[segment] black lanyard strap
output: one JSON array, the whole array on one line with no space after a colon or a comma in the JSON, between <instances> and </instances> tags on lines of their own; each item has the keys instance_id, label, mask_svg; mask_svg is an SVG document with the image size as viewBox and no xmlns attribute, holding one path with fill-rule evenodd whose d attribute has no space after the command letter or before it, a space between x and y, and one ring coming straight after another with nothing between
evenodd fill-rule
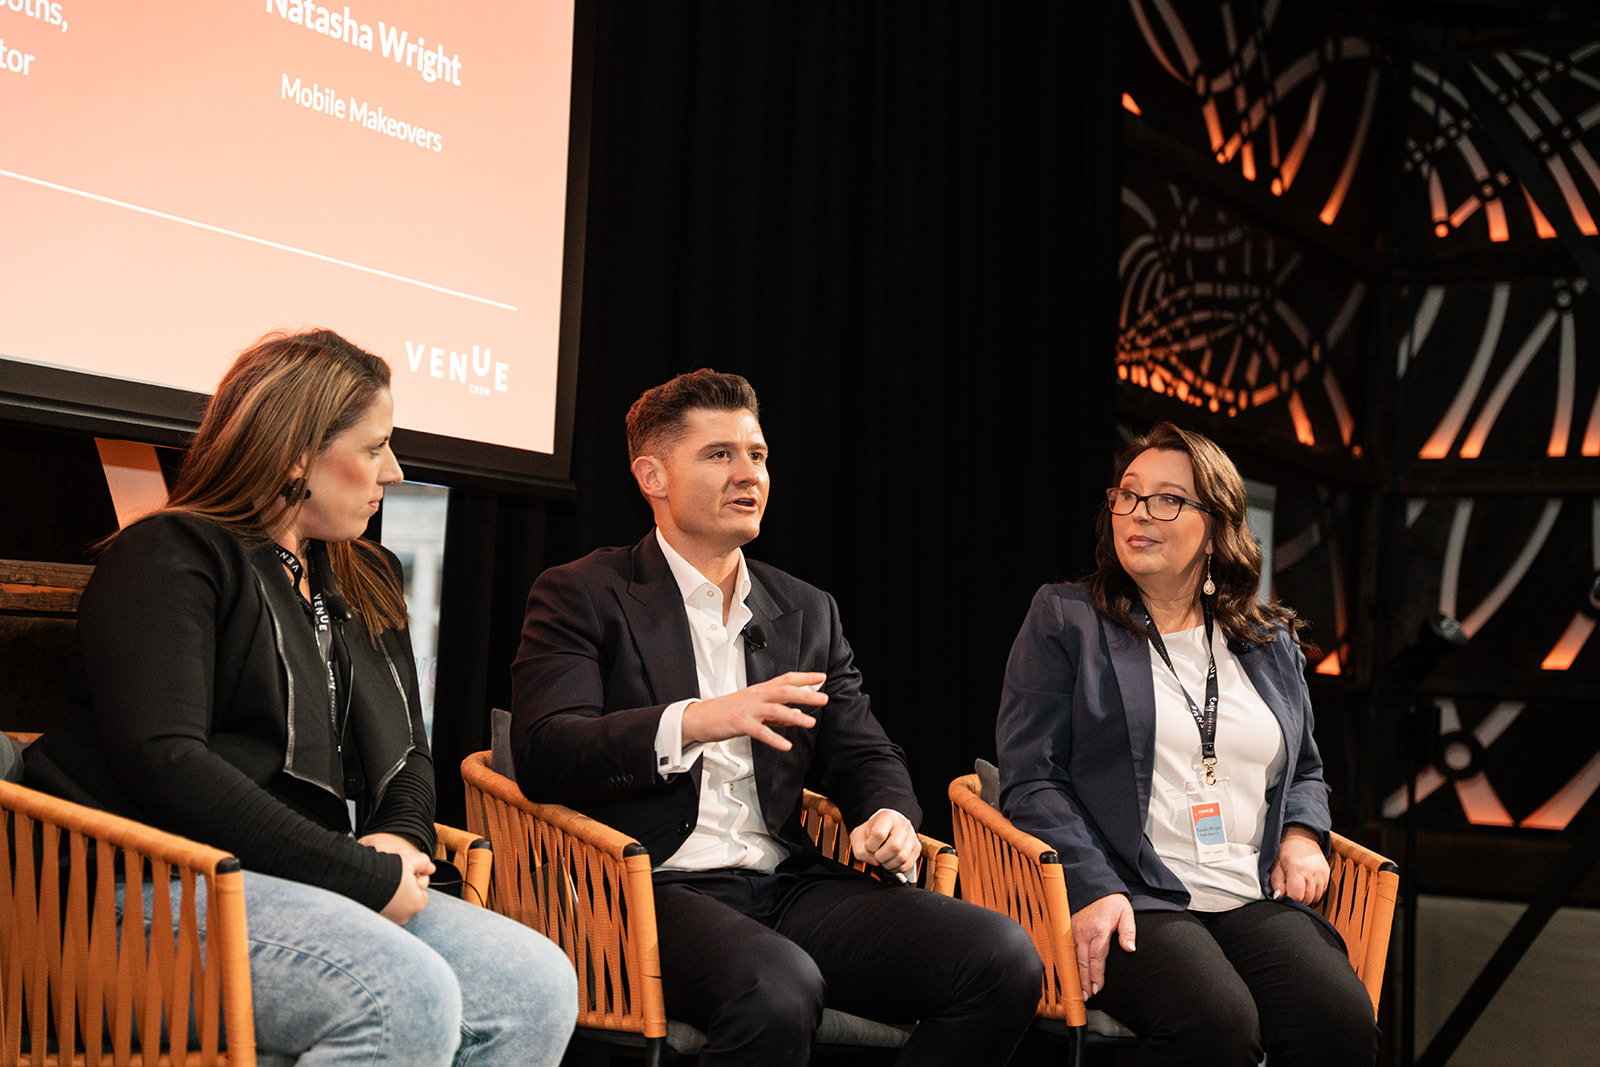
<instances>
[{"instance_id":1,"label":"black lanyard strap","mask_svg":"<svg viewBox=\"0 0 1600 1067\"><path fill-rule=\"evenodd\" d=\"M331 618L321 588L313 588L311 600L307 601L299 592L299 585L305 571L298 557L281 545L274 545L281 560L293 577L295 590L313 625L320 653L325 663L328 687L330 720L334 727L336 739L342 731L338 711L338 683L332 653Z\"/></svg>"},{"instance_id":2,"label":"black lanyard strap","mask_svg":"<svg viewBox=\"0 0 1600 1067\"><path fill-rule=\"evenodd\" d=\"M1216 783L1215 771L1217 762L1215 742L1217 722L1217 711L1219 698L1216 661L1212 645L1214 620L1209 602L1203 602L1208 669L1206 677L1205 706L1203 713L1188 693L1177 673L1162 638L1147 609L1141 602L1140 607L1143 612L1149 631L1151 643L1174 677L1196 723L1200 733L1202 762L1205 773L1205 784L1213 787Z\"/></svg>"}]
</instances>

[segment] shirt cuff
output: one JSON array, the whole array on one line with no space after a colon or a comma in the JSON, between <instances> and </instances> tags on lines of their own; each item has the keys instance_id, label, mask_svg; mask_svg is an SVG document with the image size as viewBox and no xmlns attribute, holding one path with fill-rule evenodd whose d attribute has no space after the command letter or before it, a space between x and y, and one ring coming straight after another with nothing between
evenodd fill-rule
<instances>
[{"instance_id":1,"label":"shirt cuff","mask_svg":"<svg viewBox=\"0 0 1600 1067\"><path fill-rule=\"evenodd\" d=\"M686 708L696 700L690 699L669 704L664 710L659 720L655 739L656 767L657 775L666 780L689 771L700 752L701 743L693 743L685 750L682 737L681 719Z\"/></svg>"}]
</instances>

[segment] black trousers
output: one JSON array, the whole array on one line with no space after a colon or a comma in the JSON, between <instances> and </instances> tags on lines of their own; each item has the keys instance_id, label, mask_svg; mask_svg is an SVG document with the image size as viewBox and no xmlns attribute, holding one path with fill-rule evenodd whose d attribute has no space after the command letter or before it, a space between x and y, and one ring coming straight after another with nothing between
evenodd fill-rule
<instances>
[{"instance_id":1,"label":"black trousers","mask_svg":"<svg viewBox=\"0 0 1600 1067\"><path fill-rule=\"evenodd\" d=\"M1104 987L1087 1005L1107 1012L1142 1037L1136 1062L1142 1067L1171 1064L1255 1067L1266 1052L1270 1067L1291 1065L1368 1066L1376 1061L1378 1037L1371 999L1351 968L1341 939L1326 923L1306 909L1280 901L1262 900L1226 912L1138 911L1134 953L1127 953L1114 942L1107 960Z\"/></svg>"},{"instance_id":2,"label":"black trousers","mask_svg":"<svg viewBox=\"0 0 1600 1067\"><path fill-rule=\"evenodd\" d=\"M883 883L825 859L789 860L770 876L735 870L655 873L655 898L667 1015L697 1026L708 1034L700 1064L802 1065L808 1063L812 1038L825 1006L886 1022L920 1022L897 1062L901 1064L1003 1065L1033 1018L1041 992L1042 963L1022 928L1004 916L923 890Z\"/></svg>"}]
</instances>

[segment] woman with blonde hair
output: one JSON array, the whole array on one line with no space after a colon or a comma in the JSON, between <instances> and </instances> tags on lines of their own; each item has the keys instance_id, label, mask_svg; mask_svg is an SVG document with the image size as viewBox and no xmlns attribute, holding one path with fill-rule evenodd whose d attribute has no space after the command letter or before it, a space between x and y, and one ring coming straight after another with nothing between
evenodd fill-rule
<instances>
[{"instance_id":1,"label":"woman with blonde hair","mask_svg":"<svg viewBox=\"0 0 1600 1067\"><path fill-rule=\"evenodd\" d=\"M390 445L394 411L387 363L329 331L268 335L239 356L211 399L166 506L112 538L81 600L78 619L86 700L25 752L28 784L234 852L244 864L257 1047L263 1058L311 1064L556 1064L565 1048L576 1014L575 974L559 948L521 925L431 889L435 786L397 559L362 536L387 487L403 479Z\"/></svg>"}]
</instances>

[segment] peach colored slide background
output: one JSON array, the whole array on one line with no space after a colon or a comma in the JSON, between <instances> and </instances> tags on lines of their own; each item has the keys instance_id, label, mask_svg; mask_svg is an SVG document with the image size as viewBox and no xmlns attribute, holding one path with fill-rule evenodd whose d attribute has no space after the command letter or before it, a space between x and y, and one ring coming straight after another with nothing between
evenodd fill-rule
<instances>
[{"instance_id":1,"label":"peach colored slide background","mask_svg":"<svg viewBox=\"0 0 1600 1067\"><path fill-rule=\"evenodd\" d=\"M0 355L209 393L236 351L270 328L325 324L387 358L394 370L397 422L408 428L548 453L552 451L571 74L573 0L446 4L408 0L354 0L348 11L377 34L379 20L459 56L461 85L424 81L419 72L384 57L376 39L371 53L280 18L275 0L189 0L134 4L121 0L60 0L67 32L0 5L0 39L37 57L28 76L0 73L0 182ZM444 150L435 152L283 98L283 76L369 105L441 136ZM477 345L506 366L504 392L468 366L467 381L431 375L429 354L412 369L405 342L468 353ZM45 182L425 283L433 289L42 186Z\"/></svg>"}]
</instances>

